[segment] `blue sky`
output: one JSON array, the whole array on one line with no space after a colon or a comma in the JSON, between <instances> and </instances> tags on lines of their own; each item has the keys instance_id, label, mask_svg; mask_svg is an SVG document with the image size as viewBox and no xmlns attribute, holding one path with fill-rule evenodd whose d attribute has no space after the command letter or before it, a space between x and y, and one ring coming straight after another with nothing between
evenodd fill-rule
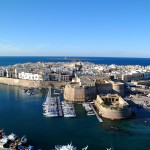
<instances>
[{"instance_id":1,"label":"blue sky","mask_svg":"<svg viewBox=\"0 0 150 150\"><path fill-rule=\"evenodd\" d=\"M150 0L0 0L0 56L98 56L121 57L150 57Z\"/></svg>"}]
</instances>

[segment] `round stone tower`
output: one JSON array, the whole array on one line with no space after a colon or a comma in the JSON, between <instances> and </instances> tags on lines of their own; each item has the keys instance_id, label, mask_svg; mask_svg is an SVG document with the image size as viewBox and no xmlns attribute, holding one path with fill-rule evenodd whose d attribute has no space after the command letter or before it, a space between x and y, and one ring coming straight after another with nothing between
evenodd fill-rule
<instances>
[{"instance_id":1,"label":"round stone tower","mask_svg":"<svg viewBox=\"0 0 150 150\"><path fill-rule=\"evenodd\" d=\"M118 82L112 84L113 89L113 93L116 94L121 95L123 98L125 96L124 87L124 83Z\"/></svg>"}]
</instances>

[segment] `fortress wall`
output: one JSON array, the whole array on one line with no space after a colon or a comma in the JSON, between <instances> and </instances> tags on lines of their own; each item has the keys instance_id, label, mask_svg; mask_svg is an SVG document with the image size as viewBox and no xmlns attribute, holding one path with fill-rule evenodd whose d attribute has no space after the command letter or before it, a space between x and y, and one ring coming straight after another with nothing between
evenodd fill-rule
<instances>
[{"instance_id":1,"label":"fortress wall","mask_svg":"<svg viewBox=\"0 0 150 150\"><path fill-rule=\"evenodd\" d=\"M54 86L56 87L65 86L65 82L57 82L43 81L32 81L28 80L16 79L12 78L0 77L0 83L3 84L13 85L25 87L42 87L47 88L49 86Z\"/></svg>"},{"instance_id":2,"label":"fortress wall","mask_svg":"<svg viewBox=\"0 0 150 150\"><path fill-rule=\"evenodd\" d=\"M76 102L84 102L86 100L95 99L96 97L96 87L94 86L88 87L76 86L66 85L64 91L64 99L69 101Z\"/></svg>"},{"instance_id":3,"label":"fortress wall","mask_svg":"<svg viewBox=\"0 0 150 150\"><path fill-rule=\"evenodd\" d=\"M101 84L96 84L97 90L97 94L107 94L112 92L112 84L110 83L99 83Z\"/></svg>"},{"instance_id":4,"label":"fortress wall","mask_svg":"<svg viewBox=\"0 0 150 150\"><path fill-rule=\"evenodd\" d=\"M116 109L106 108L102 106L100 106L100 110L99 113L102 117L114 120L121 119L129 118L131 115L131 109L130 108L126 109L118 109L114 110Z\"/></svg>"},{"instance_id":5,"label":"fortress wall","mask_svg":"<svg viewBox=\"0 0 150 150\"><path fill-rule=\"evenodd\" d=\"M64 89L64 98L65 100L74 101L74 95L75 91L74 93L74 88L69 85L66 85Z\"/></svg>"},{"instance_id":6,"label":"fortress wall","mask_svg":"<svg viewBox=\"0 0 150 150\"><path fill-rule=\"evenodd\" d=\"M92 99L96 99L97 91L96 92L96 87L95 86L91 86L89 87L85 87L85 99L88 100Z\"/></svg>"},{"instance_id":7,"label":"fortress wall","mask_svg":"<svg viewBox=\"0 0 150 150\"><path fill-rule=\"evenodd\" d=\"M74 101L75 101L79 102L77 101L82 102L85 100L85 88L83 87L75 87L74 92Z\"/></svg>"},{"instance_id":8,"label":"fortress wall","mask_svg":"<svg viewBox=\"0 0 150 150\"><path fill-rule=\"evenodd\" d=\"M124 84L122 83L117 83L112 85L113 87L113 93L116 94L121 95L123 98L125 95L124 88Z\"/></svg>"}]
</instances>

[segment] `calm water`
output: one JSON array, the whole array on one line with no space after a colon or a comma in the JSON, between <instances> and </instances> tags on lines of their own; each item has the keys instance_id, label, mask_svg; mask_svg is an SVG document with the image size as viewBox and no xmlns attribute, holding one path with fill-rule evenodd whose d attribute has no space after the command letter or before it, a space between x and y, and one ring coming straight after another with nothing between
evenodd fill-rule
<instances>
[{"instance_id":1,"label":"calm water","mask_svg":"<svg viewBox=\"0 0 150 150\"><path fill-rule=\"evenodd\" d=\"M142 66L150 65L150 58L123 58L107 57L66 57L69 59L64 59L64 57L0 57L0 65L2 66L13 65L17 63L33 62L37 62L41 61L46 62L71 62L70 58L74 59L78 61L87 61L98 64L106 64L111 65L109 64L126 65L144 65Z\"/></svg>"},{"instance_id":2,"label":"calm water","mask_svg":"<svg viewBox=\"0 0 150 150\"><path fill-rule=\"evenodd\" d=\"M85 111L80 104L76 104L75 107L78 118L44 118L42 114L42 103L45 97L45 91L41 92L38 96L29 96L22 92L22 90L18 87L4 85L0 85L0 115L1 119L0 124L0 128L5 128L5 133L9 133L13 132L16 133L20 136L26 134L29 139L29 143L36 146L46 150L54 148L54 145L59 144L65 144L71 142L79 148L89 145L89 150L104 150L112 145L114 146L115 150L150 150L150 123L145 124L144 121L148 120L150 121L149 117L150 117L149 113L141 109L138 112L137 118L128 120L120 121L110 121L104 119L104 123L99 123L95 116L87 117ZM111 126L116 127L120 129L112 129Z\"/></svg>"}]
</instances>

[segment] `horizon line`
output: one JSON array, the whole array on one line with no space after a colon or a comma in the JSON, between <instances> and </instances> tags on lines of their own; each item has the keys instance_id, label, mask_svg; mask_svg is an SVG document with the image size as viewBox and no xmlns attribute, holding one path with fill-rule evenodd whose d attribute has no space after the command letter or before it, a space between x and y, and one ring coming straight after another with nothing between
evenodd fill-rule
<instances>
[{"instance_id":1,"label":"horizon line","mask_svg":"<svg viewBox=\"0 0 150 150\"><path fill-rule=\"evenodd\" d=\"M121 57L117 56L43 56L45 55L39 56L38 55L36 56L37 55L25 56L21 55L17 56L11 56L7 55L9 56L3 55L5 56L0 56L1 57L65 57L63 58L68 57L75 57L73 58L81 57L85 57L89 58L93 57L98 58L148 58L146 59L150 58L150 57L138 57L136 56L134 57L135 56L131 57L127 56L122 57L121 55Z\"/></svg>"}]
</instances>

